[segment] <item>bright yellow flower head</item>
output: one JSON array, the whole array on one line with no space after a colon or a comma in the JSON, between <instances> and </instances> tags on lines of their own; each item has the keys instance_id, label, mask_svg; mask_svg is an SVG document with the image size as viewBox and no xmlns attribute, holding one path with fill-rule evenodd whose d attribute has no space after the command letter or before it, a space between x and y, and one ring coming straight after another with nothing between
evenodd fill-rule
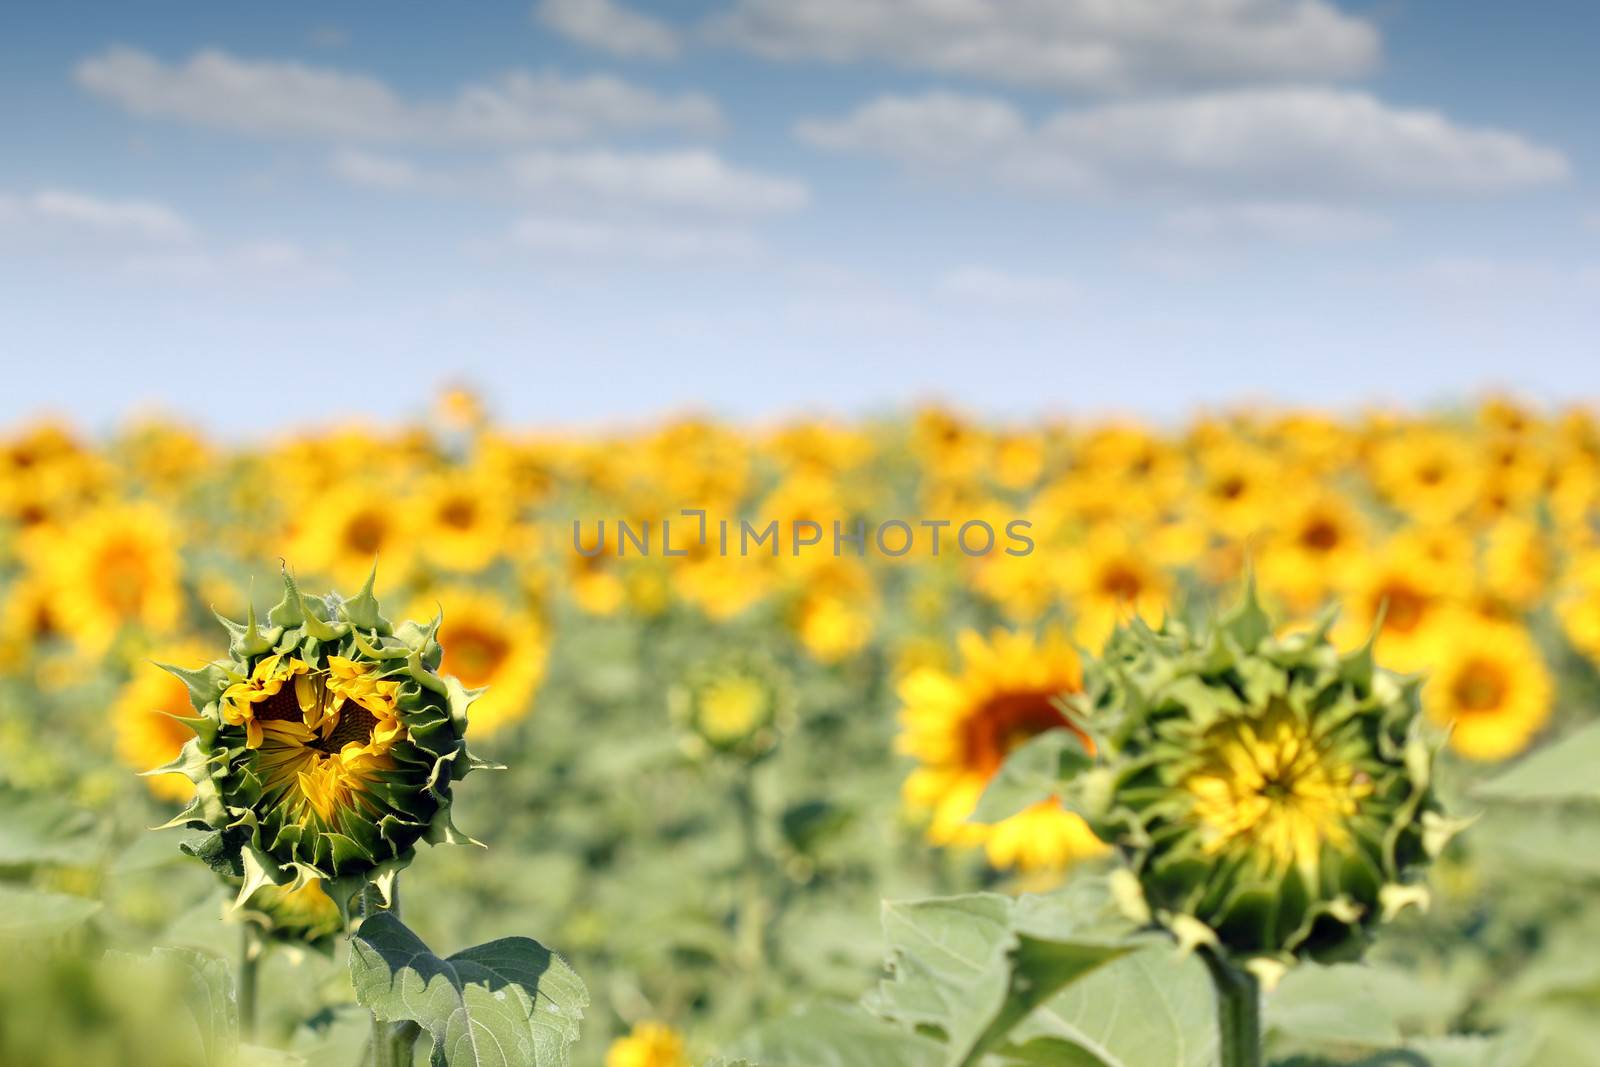
<instances>
[{"instance_id":1,"label":"bright yellow flower head","mask_svg":"<svg viewBox=\"0 0 1600 1067\"><path fill-rule=\"evenodd\" d=\"M1085 647L1098 647L1118 623L1137 617L1157 623L1166 607L1172 586L1169 577L1150 557L1138 539L1119 528L1105 526L1095 529L1078 543L1062 553L1059 574L1063 593L1075 619L1074 638Z\"/></svg>"},{"instance_id":2,"label":"bright yellow flower head","mask_svg":"<svg viewBox=\"0 0 1600 1067\"><path fill-rule=\"evenodd\" d=\"M988 641L969 631L960 640L963 665L958 675L927 667L912 672L900 684L902 730L898 747L920 763L905 784L905 799L912 808L932 812L927 839L938 845L984 846L992 864L1029 870L1058 870L1105 849L1079 817L1050 802L991 826L967 822L981 795L1011 750L1048 729L1075 727L1054 702L1059 695L1080 691L1082 682L1078 657L1057 633L1038 639L1028 634L997 631Z\"/></svg>"},{"instance_id":3,"label":"bright yellow flower head","mask_svg":"<svg viewBox=\"0 0 1600 1067\"><path fill-rule=\"evenodd\" d=\"M110 713L119 758L131 769L141 772L173 762L194 732L172 717L192 715L188 690L180 679L155 664L168 663L188 667L206 662L208 649L192 641L155 649L150 661L136 665L132 676L111 706ZM179 772L146 776L144 780L152 793L163 800L186 801L195 793L193 783Z\"/></svg>"},{"instance_id":4,"label":"bright yellow flower head","mask_svg":"<svg viewBox=\"0 0 1600 1067\"><path fill-rule=\"evenodd\" d=\"M529 713L535 691L543 680L549 648L545 624L530 611L513 609L503 598L485 590L462 586L450 586L435 590L415 601L407 614L419 619L443 612L438 638L445 651L440 669L458 678L468 689L489 689L471 705L469 713L474 732L491 733Z\"/></svg>"},{"instance_id":5,"label":"bright yellow flower head","mask_svg":"<svg viewBox=\"0 0 1600 1067\"><path fill-rule=\"evenodd\" d=\"M45 551L44 568L55 603L52 611L64 632L92 651L104 650L124 627L138 627L158 633L174 629L180 617L182 606L178 536L168 516L152 504L130 504L105 506L72 521Z\"/></svg>"},{"instance_id":6,"label":"bright yellow flower head","mask_svg":"<svg viewBox=\"0 0 1600 1067\"><path fill-rule=\"evenodd\" d=\"M634 1027L628 1035L613 1042L606 1054L605 1067L691 1067L682 1037L670 1027L656 1022L643 1022Z\"/></svg>"},{"instance_id":7,"label":"bright yellow flower head","mask_svg":"<svg viewBox=\"0 0 1600 1067\"><path fill-rule=\"evenodd\" d=\"M1553 686L1543 660L1530 634L1521 625L1465 612L1454 612L1435 629L1427 658L1429 679L1423 691L1424 710L1433 721L1450 728L1450 746L1462 755L1479 760L1500 760L1524 750L1550 717Z\"/></svg>"},{"instance_id":8,"label":"bright yellow flower head","mask_svg":"<svg viewBox=\"0 0 1600 1067\"><path fill-rule=\"evenodd\" d=\"M366 485L339 485L298 504L287 554L303 562L307 569L331 577L338 585L356 586L380 559L387 574L405 574L410 567L416 551L414 504L375 487Z\"/></svg>"},{"instance_id":9,"label":"bright yellow flower head","mask_svg":"<svg viewBox=\"0 0 1600 1067\"><path fill-rule=\"evenodd\" d=\"M1474 503L1483 484L1484 468L1467 440L1457 433L1413 425L1380 442L1373 454L1373 477L1379 488L1393 506L1422 521L1448 521L1460 515Z\"/></svg>"},{"instance_id":10,"label":"bright yellow flower head","mask_svg":"<svg viewBox=\"0 0 1600 1067\"><path fill-rule=\"evenodd\" d=\"M478 472L454 472L430 480L421 491L416 506L420 519L419 539L423 555L437 567L456 572L474 572L482 569L504 553L512 538L514 513L509 505L511 485L493 480Z\"/></svg>"}]
</instances>

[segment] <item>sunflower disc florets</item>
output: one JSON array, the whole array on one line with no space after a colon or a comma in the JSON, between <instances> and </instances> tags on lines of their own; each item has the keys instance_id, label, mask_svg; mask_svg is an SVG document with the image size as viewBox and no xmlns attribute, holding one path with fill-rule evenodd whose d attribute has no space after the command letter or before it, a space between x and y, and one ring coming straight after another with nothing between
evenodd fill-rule
<instances>
[{"instance_id":1,"label":"sunflower disc florets","mask_svg":"<svg viewBox=\"0 0 1600 1067\"><path fill-rule=\"evenodd\" d=\"M228 658L196 671L174 670L187 684L196 715L184 721L197 733L169 769L182 771L197 785L194 801L172 824L203 831L184 847L220 873L241 880L240 904L266 884L299 889L318 879L342 912L357 889L371 881L387 896L389 881L413 857L415 843L466 841L450 822L451 786L471 770L488 766L470 756L466 747L467 706L476 694L439 672L438 623L389 625L372 593L372 578L353 599L305 597L286 573L284 597L261 624L252 610L243 624L223 620L231 635Z\"/></svg>"},{"instance_id":2,"label":"sunflower disc florets","mask_svg":"<svg viewBox=\"0 0 1600 1067\"><path fill-rule=\"evenodd\" d=\"M1425 891L1413 881L1454 829L1439 813L1430 782L1434 748L1420 736L1419 678L1401 676L1373 665L1370 647L1343 654L1327 639L1331 620L1311 631L1278 637L1250 591L1242 605L1210 626L1194 628L1170 620L1155 630L1136 620L1112 634L1101 660L1089 665L1083 709L1099 758L1075 783L1082 808L1102 838L1117 845L1130 864L1122 895L1130 913L1168 927L1184 944L1203 945L1270 978L1298 958L1337 959L1358 955L1369 930L1408 903L1426 904Z\"/></svg>"}]
</instances>

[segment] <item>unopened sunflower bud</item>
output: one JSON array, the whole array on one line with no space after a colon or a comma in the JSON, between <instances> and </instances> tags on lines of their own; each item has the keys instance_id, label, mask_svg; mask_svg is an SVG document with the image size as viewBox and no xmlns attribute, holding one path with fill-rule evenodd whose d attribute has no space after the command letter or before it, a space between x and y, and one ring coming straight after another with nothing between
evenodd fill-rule
<instances>
[{"instance_id":1,"label":"unopened sunflower bud","mask_svg":"<svg viewBox=\"0 0 1600 1067\"><path fill-rule=\"evenodd\" d=\"M370 579L355 598L305 598L286 572L284 596L262 625L252 610L243 624L223 620L231 635L228 658L195 672L169 668L186 682L197 715L184 721L196 734L169 769L184 772L197 786L193 803L172 823L203 831L184 847L239 883L241 905L266 884L300 890L318 880L342 913L359 887L374 882L386 897L392 876L411 861L416 843L467 841L450 823L451 786L471 770L488 766L469 755L466 746L467 706L476 694L438 672L437 623L391 625L380 613Z\"/></svg>"},{"instance_id":2,"label":"unopened sunflower bud","mask_svg":"<svg viewBox=\"0 0 1600 1067\"><path fill-rule=\"evenodd\" d=\"M789 684L772 664L749 657L738 658L705 664L691 670L669 696L672 717L688 735L692 748L734 755L754 761L775 748L789 713Z\"/></svg>"},{"instance_id":3,"label":"unopened sunflower bud","mask_svg":"<svg viewBox=\"0 0 1600 1067\"><path fill-rule=\"evenodd\" d=\"M1287 965L1297 958L1342 959L1358 954L1370 927L1420 895L1411 882L1436 850L1440 818L1428 784L1433 750L1419 739L1419 682L1375 667L1370 648L1343 655L1327 639L1328 626L1279 638L1250 591L1242 606L1207 628L1193 629L1172 620L1155 630L1136 620L1112 635L1102 659L1086 668L1091 728L1102 739L1100 785L1111 784L1103 830L1124 854L1151 914L1185 944L1197 944L1200 929L1215 935L1214 951L1240 960Z\"/></svg>"}]
</instances>

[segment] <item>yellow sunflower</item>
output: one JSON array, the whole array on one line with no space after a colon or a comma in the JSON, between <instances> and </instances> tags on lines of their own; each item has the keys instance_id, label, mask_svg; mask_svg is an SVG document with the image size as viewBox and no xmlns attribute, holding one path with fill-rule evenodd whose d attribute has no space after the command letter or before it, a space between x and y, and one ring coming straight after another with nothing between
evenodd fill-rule
<instances>
[{"instance_id":1,"label":"yellow sunflower","mask_svg":"<svg viewBox=\"0 0 1600 1067\"><path fill-rule=\"evenodd\" d=\"M496 483L481 475L462 472L432 479L420 491L417 509L421 527L419 534L423 556L436 566L449 571L472 572L483 569L507 550L514 524L514 513L508 502L510 485Z\"/></svg>"},{"instance_id":2,"label":"yellow sunflower","mask_svg":"<svg viewBox=\"0 0 1600 1067\"><path fill-rule=\"evenodd\" d=\"M1447 612L1460 606L1473 585L1473 571L1454 557L1453 551L1430 554L1427 543L1413 538L1397 538L1359 559L1341 593L1343 608L1335 634L1340 645L1353 648L1365 641L1380 618L1383 622L1377 646L1378 655L1397 670L1421 669L1432 651L1435 627ZM1456 533L1452 539L1467 544L1462 536Z\"/></svg>"},{"instance_id":3,"label":"yellow sunflower","mask_svg":"<svg viewBox=\"0 0 1600 1067\"><path fill-rule=\"evenodd\" d=\"M1422 521L1448 521L1458 516L1476 501L1483 483L1485 469L1468 441L1459 434L1441 429L1414 426L1396 433L1379 442L1372 451L1372 476L1379 489L1394 507Z\"/></svg>"},{"instance_id":4,"label":"yellow sunflower","mask_svg":"<svg viewBox=\"0 0 1600 1067\"><path fill-rule=\"evenodd\" d=\"M487 591L464 586L449 586L432 591L414 602L406 616L413 618L430 618L442 610L443 616L437 639L444 651L440 670L456 677L470 690L487 686L489 690L470 705L468 713L474 733L489 733L525 716L531 709L531 701L544 676L549 649L545 625L532 612L512 609L503 599Z\"/></svg>"},{"instance_id":5,"label":"yellow sunflower","mask_svg":"<svg viewBox=\"0 0 1600 1067\"><path fill-rule=\"evenodd\" d=\"M154 649L149 661L135 665L133 676L123 687L109 710L118 758L131 769L141 772L164 766L175 759L186 742L193 736L193 730L171 717L193 715L188 690L179 678L158 666L158 662L192 668L208 661L208 650L197 642L189 641ZM194 794L194 784L180 773L145 776L144 780L152 793L163 800L185 802Z\"/></svg>"},{"instance_id":6,"label":"yellow sunflower","mask_svg":"<svg viewBox=\"0 0 1600 1067\"><path fill-rule=\"evenodd\" d=\"M1538 525L1525 519L1506 517L1495 523L1488 532L1482 555L1482 571L1485 590L1495 601L1518 610L1530 610L1545 596L1555 573L1555 556L1548 538Z\"/></svg>"},{"instance_id":7,"label":"yellow sunflower","mask_svg":"<svg viewBox=\"0 0 1600 1067\"><path fill-rule=\"evenodd\" d=\"M1117 624L1138 616L1152 623L1158 622L1168 602L1172 580L1154 561L1142 543L1121 528L1103 527L1093 530L1076 545L1062 553L1058 575L1062 589L1075 618L1074 636L1081 645L1097 649Z\"/></svg>"},{"instance_id":8,"label":"yellow sunflower","mask_svg":"<svg viewBox=\"0 0 1600 1067\"><path fill-rule=\"evenodd\" d=\"M345 485L311 497L298 506L287 554L306 569L329 577L342 586L359 586L379 560L387 574L398 577L408 572L416 550L414 511L412 504L371 486Z\"/></svg>"},{"instance_id":9,"label":"yellow sunflower","mask_svg":"<svg viewBox=\"0 0 1600 1067\"><path fill-rule=\"evenodd\" d=\"M1553 685L1536 645L1528 631L1518 624L1465 612L1453 612L1435 628L1428 658L1429 678L1423 690L1424 710L1431 719L1451 729L1449 746L1466 757L1478 760L1500 760L1521 752L1550 717Z\"/></svg>"},{"instance_id":10,"label":"yellow sunflower","mask_svg":"<svg viewBox=\"0 0 1600 1067\"><path fill-rule=\"evenodd\" d=\"M1563 589L1556 599L1556 611L1568 640L1580 652L1592 660L1600 661L1600 549L1587 549L1573 560L1563 581Z\"/></svg>"},{"instance_id":11,"label":"yellow sunflower","mask_svg":"<svg viewBox=\"0 0 1600 1067\"><path fill-rule=\"evenodd\" d=\"M604 1067L691 1067L683 1039L674 1029L663 1024L652 1022L642 1022L634 1027L628 1035L613 1041L607 1052Z\"/></svg>"},{"instance_id":12,"label":"yellow sunflower","mask_svg":"<svg viewBox=\"0 0 1600 1067\"><path fill-rule=\"evenodd\" d=\"M861 650L871 640L876 628L876 595L870 575L860 563L845 559L829 559L830 566L817 572L809 581L792 614L792 624L802 645L813 658L823 663L835 663Z\"/></svg>"},{"instance_id":13,"label":"yellow sunflower","mask_svg":"<svg viewBox=\"0 0 1600 1067\"><path fill-rule=\"evenodd\" d=\"M102 507L71 521L45 553L44 566L55 603L51 613L63 631L88 650L103 651L126 626L159 632L172 630L179 620L182 607L177 533L164 511L150 504L121 504Z\"/></svg>"},{"instance_id":14,"label":"yellow sunflower","mask_svg":"<svg viewBox=\"0 0 1600 1067\"><path fill-rule=\"evenodd\" d=\"M1340 495L1319 491L1292 500L1283 510L1283 516L1261 547L1254 564L1261 589L1283 599L1292 614L1304 614L1315 609L1358 566L1366 543L1365 522L1352 504Z\"/></svg>"},{"instance_id":15,"label":"yellow sunflower","mask_svg":"<svg viewBox=\"0 0 1600 1067\"><path fill-rule=\"evenodd\" d=\"M932 814L926 837L935 845L983 846L991 864L1030 871L1059 870L1105 849L1080 817L1050 800L992 826L967 822L981 795L1010 752L1028 739L1054 728L1077 729L1054 702L1056 696L1081 690L1082 678L1078 657L1058 633L1038 638L1026 633L996 631L988 641L968 630L959 639L963 667L957 675L931 668L915 669L898 688L903 703L899 749L920 763L905 783L904 794L909 807Z\"/></svg>"}]
</instances>

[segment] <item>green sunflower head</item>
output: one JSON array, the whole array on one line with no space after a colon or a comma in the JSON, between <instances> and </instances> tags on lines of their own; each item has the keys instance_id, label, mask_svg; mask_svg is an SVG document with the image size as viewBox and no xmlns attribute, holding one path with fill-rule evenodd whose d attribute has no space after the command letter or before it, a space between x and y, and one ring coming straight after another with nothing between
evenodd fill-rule
<instances>
[{"instance_id":1,"label":"green sunflower head","mask_svg":"<svg viewBox=\"0 0 1600 1067\"><path fill-rule=\"evenodd\" d=\"M1420 735L1419 680L1376 667L1370 646L1343 654L1328 640L1331 616L1310 631L1279 636L1250 589L1240 607L1208 624L1193 626L1169 620L1156 630L1136 620L1112 634L1101 658L1088 664L1080 710L1095 747L1072 785L1079 805L1101 838L1118 846L1127 862L1119 893L1131 915L1167 927L1180 941L1236 959L1269 979L1299 958L1338 959L1358 956L1372 927L1408 904L1426 905L1426 893L1416 880L1457 827L1441 816L1430 783L1435 748Z\"/></svg>"},{"instance_id":2,"label":"green sunflower head","mask_svg":"<svg viewBox=\"0 0 1600 1067\"><path fill-rule=\"evenodd\" d=\"M197 734L167 769L184 772L197 786L194 802L172 823L200 831L183 847L238 884L241 905L266 884L299 890L318 880L343 914L356 890L371 882L387 897L392 876L411 861L416 843L467 841L450 822L452 787L469 772L489 765L470 756L465 741L468 705L477 694L439 672L438 622L392 626L381 614L370 579L355 598L304 596L286 571L284 596L262 624L252 610L243 624L223 619L231 637L227 658L194 671L169 668L187 684L196 715L184 720Z\"/></svg>"},{"instance_id":3,"label":"green sunflower head","mask_svg":"<svg viewBox=\"0 0 1600 1067\"><path fill-rule=\"evenodd\" d=\"M673 719L686 734L690 747L696 751L730 755L752 761L762 758L775 748L789 717L790 687L786 678L776 666L758 657L742 655L703 663L689 670L668 696Z\"/></svg>"}]
</instances>

